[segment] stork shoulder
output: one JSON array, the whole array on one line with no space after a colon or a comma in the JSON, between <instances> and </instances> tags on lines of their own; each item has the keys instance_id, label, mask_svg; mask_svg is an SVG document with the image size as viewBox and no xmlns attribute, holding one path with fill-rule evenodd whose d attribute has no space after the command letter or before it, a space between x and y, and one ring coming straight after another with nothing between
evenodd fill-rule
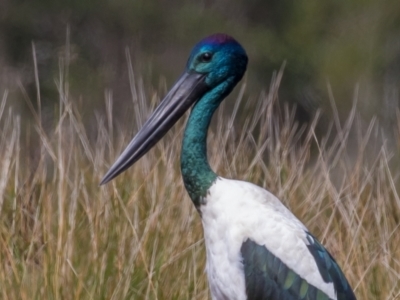
<instances>
[{"instance_id":1,"label":"stork shoulder","mask_svg":"<svg viewBox=\"0 0 400 300\"><path fill-rule=\"evenodd\" d=\"M334 283L331 279L327 281L323 274L325 266L318 262L319 258L315 254L320 252L311 250L318 246L325 250L320 243L316 244L316 239L309 235L307 228L271 193L260 187L248 182L218 178L209 190L209 194L206 198L201 208L206 245L212 253L214 248L218 246L220 250L226 245L231 256L242 253L242 247L249 239L255 245L263 247L274 257L278 258L282 263L286 267L308 283L324 293L331 299L337 299Z\"/></svg>"}]
</instances>

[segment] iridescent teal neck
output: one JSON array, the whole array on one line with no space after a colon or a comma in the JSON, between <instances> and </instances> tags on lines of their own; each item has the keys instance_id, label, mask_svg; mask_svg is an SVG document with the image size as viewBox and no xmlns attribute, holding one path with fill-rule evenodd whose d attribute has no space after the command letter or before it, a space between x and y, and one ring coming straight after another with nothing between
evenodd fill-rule
<instances>
[{"instance_id":1,"label":"iridescent teal neck","mask_svg":"<svg viewBox=\"0 0 400 300\"><path fill-rule=\"evenodd\" d=\"M227 80L216 87L201 98L195 105L192 110L185 130L182 147L181 156L181 170L185 186L190 196L196 207L200 205L202 200L207 194L207 192L217 177L209 165L207 157L207 132L213 114L223 99L232 89L234 85L232 80Z\"/></svg>"}]
</instances>

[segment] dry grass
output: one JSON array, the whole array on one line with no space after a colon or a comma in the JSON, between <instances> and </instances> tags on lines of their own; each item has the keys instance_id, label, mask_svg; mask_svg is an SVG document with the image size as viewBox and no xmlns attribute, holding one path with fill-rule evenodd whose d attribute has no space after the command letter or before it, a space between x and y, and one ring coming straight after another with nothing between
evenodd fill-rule
<instances>
[{"instance_id":1,"label":"dry grass","mask_svg":"<svg viewBox=\"0 0 400 300\"><path fill-rule=\"evenodd\" d=\"M180 140L184 122L180 122L156 147L127 172L103 188L98 186L102 176L132 136L126 129L132 125L119 124L118 130L114 127L111 96L106 97L108 113L98 120L97 138L91 140L69 93L67 68L62 67L57 82L59 93L59 117L53 129L45 132L41 125L41 116L32 109L36 121L35 130L41 139L36 146L39 154L34 164L22 150L29 146L21 136L21 122L16 112L6 111L7 92L3 97L0 107L2 125L0 139L0 294L2 299L210 299L204 270L205 256L200 220L183 187L179 169ZM361 125L354 110L342 127L337 119L330 137L317 141L313 129L317 122L308 128L299 128L293 120L293 112L276 104L280 72L271 85L269 93L256 98L243 98L243 85L236 102L232 98L222 105L209 136L209 156L216 171L223 176L251 181L267 188L280 197L284 202L326 246L337 259L360 299L400 299L400 239L399 228L400 208L398 170L395 166L399 149L388 149L380 140L380 127L373 121L367 126ZM132 89L137 123L141 124L159 98L148 99L132 76ZM241 120L235 116L239 110L249 112L247 119ZM226 111L235 102L229 118ZM356 145L350 152L348 144ZM40 93L37 101L40 108Z\"/></svg>"}]
</instances>

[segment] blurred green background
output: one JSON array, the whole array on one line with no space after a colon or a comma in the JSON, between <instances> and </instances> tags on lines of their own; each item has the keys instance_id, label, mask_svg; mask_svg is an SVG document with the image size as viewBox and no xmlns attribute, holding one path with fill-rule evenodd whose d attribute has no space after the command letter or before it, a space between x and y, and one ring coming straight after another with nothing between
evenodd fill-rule
<instances>
[{"instance_id":1,"label":"blurred green background","mask_svg":"<svg viewBox=\"0 0 400 300\"><path fill-rule=\"evenodd\" d=\"M280 90L280 101L299 106L298 119L306 122L319 107L329 116L331 108L329 100L330 88L342 120L346 117L352 105L356 88L358 86L358 111L367 122L375 114L386 129L390 129L396 122L396 113L399 103L400 53L400 0L325 0L291 1L239 0L197 1L171 0L167 1L143 0L77 0L65 1L43 0L30 1L16 0L0 0L0 93L9 92L8 101L28 119L30 115L22 95L22 86L35 104L36 97L32 42L35 46L40 82L43 122L51 122L52 116L59 99L55 81L59 76L59 57L65 57L68 29L70 48L69 84L71 95L80 105L85 120L89 125L96 119L95 112L104 112L105 100L105 91L111 91L116 105L113 112L123 120L132 116L127 58L126 53L130 54L136 77L141 78L150 94L158 87L170 86L183 69L192 46L201 38L215 32L224 32L234 36L247 50L250 60L246 79L247 85L246 94L257 97L262 90L267 90L273 73L286 62L284 75Z\"/></svg>"}]
</instances>

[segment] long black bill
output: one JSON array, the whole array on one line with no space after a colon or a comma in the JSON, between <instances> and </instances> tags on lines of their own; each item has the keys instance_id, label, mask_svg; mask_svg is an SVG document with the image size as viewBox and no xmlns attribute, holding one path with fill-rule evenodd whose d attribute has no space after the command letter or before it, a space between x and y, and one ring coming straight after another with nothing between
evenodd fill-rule
<instances>
[{"instance_id":1,"label":"long black bill","mask_svg":"<svg viewBox=\"0 0 400 300\"><path fill-rule=\"evenodd\" d=\"M185 72L179 79L152 114L127 147L108 171L101 181L100 185L105 184L127 169L138 160L154 146L189 108L203 95L209 90L205 82L205 76L201 74Z\"/></svg>"}]
</instances>

